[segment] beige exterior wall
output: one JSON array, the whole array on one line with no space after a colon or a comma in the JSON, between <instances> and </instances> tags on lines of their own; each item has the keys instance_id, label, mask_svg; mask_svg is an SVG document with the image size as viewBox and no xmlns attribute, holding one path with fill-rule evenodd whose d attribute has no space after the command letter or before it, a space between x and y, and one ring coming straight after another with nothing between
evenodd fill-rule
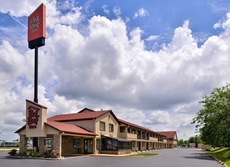
<instances>
[{"instance_id":1,"label":"beige exterior wall","mask_svg":"<svg viewBox=\"0 0 230 167\"><path fill-rule=\"evenodd\" d=\"M127 132L123 132L121 133L120 131L119 136L119 137L123 138L127 138ZM118 130L119 132L119 129Z\"/></svg>"},{"instance_id":2,"label":"beige exterior wall","mask_svg":"<svg viewBox=\"0 0 230 167\"><path fill-rule=\"evenodd\" d=\"M153 137L149 137L149 140L155 142L159 141L158 140L158 138Z\"/></svg>"},{"instance_id":3,"label":"beige exterior wall","mask_svg":"<svg viewBox=\"0 0 230 167\"><path fill-rule=\"evenodd\" d=\"M102 135L114 137L118 137L119 125L118 123L111 113L107 113L100 117L95 120L96 124L95 122L95 133L98 134L97 138L100 138L101 136ZM100 121L105 122L105 131L101 131L100 128ZM114 126L114 130L113 132L109 132L109 124L113 124Z\"/></svg>"},{"instance_id":4,"label":"beige exterior wall","mask_svg":"<svg viewBox=\"0 0 230 167\"><path fill-rule=\"evenodd\" d=\"M130 139L137 139L137 134L127 133L127 138Z\"/></svg>"},{"instance_id":5,"label":"beige exterior wall","mask_svg":"<svg viewBox=\"0 0 230 167\"><path fill-rule=\"evenodd\" d=\"M26 129L22 129L24 130L22 130L18 133L21 137L21 135L26 135Z\"/></svg>"},{"instance_id":6,"label":"beige exterior wall","mask_svg":"<svg viewBox=\"0 0 230 167\"><path fill-rule=\"evenodd\" d=\"M90 131L95 132L95 120L78 120L76 121L68 121L63 123L65 123L77 125L81 126Z\"/></svg>"},{"instance_id":7,"label":"beige exterior wall","mask_svg":"<svg viewBox=\"0 0 230 167\"><path fill-rule=\"evenodd\" d=\"M59 134L59 131L47 125L45 125L46 134L48 135L49 134Z\"/></svg>"}]
</instances>

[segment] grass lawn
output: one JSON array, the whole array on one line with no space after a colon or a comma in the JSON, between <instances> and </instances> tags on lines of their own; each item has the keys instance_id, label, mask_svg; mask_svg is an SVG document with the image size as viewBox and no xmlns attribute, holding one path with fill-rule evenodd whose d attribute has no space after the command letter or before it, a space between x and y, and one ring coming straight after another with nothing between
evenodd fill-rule
<instances>
[{"instance_id":1,"label":"grass lawn","mask_svg":"<svg viewBox=\"0 0 230 167\"><path fill-rule=\"evenodd\" d=\"M11 150L0 150L0 152L9 152Z\"/></svg>"},{"instance_id":2,"label":"grass lawn","mask_svg":"<svg viewBox=\"0 0 230 167\"><path fill-rule=\"evenodd\" d=\"M228 167L230 167L230 148L217 148L219 149L214 149L208 152L208 154L220 160L225 163Z\"/></svg>"},{"instance_id":3,"label":"grass lawn","mask_svg":"<svg viewBox=\"0 0 230 167\"><path fill-rule=\"evenodd\" d=\"M20 149L17 147L0 147L0 152L8 152L13 149Z\"/></svg>"},{"instance_id":4,"label":"grass lawn","mask_svg":"<svg viewBox=\"0 0 230 167\"><path fill-rule=\"evenodd\" d=\"M139 154L134 154L127 156L130 157L146 157L153 156L157 156L160 154L148 153L137 153Z\"/></svg>"}]
</instances>

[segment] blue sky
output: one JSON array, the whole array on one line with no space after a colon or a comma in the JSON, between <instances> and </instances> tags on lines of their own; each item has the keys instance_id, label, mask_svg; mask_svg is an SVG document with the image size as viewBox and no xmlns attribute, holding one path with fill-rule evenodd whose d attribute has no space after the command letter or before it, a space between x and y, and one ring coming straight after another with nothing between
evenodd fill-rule
<instances>
[{"instance_id":1,"label":"blue sky","mask_svg":"<svg viewBox=\"0 0 230 167\"><path fill-rule=\"evenodd\" d=\"M20 2L0 0L0 92L0 112L2 116L0 120L0 140L12 140L19 137L13 132L23 125L22 121L25 117L25 99L33 100L33 79L34 51L28 48L27 37L27 17L43 2L47 8L47 32L46 45L39 49L39 103L48 107L48 116L59 114L76 112L86 107L94 109L111 109L120 118L149 128L156 131L161 130L177 130L179 138L187 139L194 134L195 128L189 123L202 106L199 103L203 96L209 94L213 88L225 85L230 79L230 73L228 69L230 62L229 54L230 48L230 2L226 0L221 0L217 2L213 0L196 0L192 1L176 0L165 0L125 1L115 0L109 1L101 0L81 1L67 0L63 1L47 0L39 0L35 2L24 0Z\"/></svg>"}]
</instances>

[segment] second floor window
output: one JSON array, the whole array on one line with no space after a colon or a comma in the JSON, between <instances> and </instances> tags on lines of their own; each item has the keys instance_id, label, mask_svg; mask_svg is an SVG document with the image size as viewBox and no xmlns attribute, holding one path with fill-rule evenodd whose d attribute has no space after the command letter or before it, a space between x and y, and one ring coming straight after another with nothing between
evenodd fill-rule
<instances>
[{"instance_id":1,"label":"second floor window","mask_svg":"<svg viewBox=\"0 0 230 167\"><path fill-rule=\"evenodd\" d=\"M125 132L125 127L120 127L120 131L121 133Z\"/></svg>"},{"instance_id":2,"label":"second floor window","mask_svg":"<svg viewBox=\"0 0 230 167\"><path fill-rule=\"evenodd\" d=\"M101 120L100 125L100 131L105 131L105 122L102 122Z\"/></svg>"},{"instance_id":3,"label":"second floor window","mask_svg":"<svg viewBox=\"0 0 230 167\"><path fill-rule=\"evenodd\" d=\"M114 130L114 125L113 124L109 124L109 132L113 132Z\"/></svg>"}]
</instances>

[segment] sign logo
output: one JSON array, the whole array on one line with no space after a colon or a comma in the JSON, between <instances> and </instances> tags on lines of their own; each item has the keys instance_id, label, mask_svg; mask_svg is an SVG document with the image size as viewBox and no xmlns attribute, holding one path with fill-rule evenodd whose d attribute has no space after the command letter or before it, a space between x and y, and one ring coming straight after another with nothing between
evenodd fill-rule
<instances>
[{"instance_id":1,"label":"sign logo","mask_svg":"<svg viewBox=\"0 0 230 167\"><path fill-rule=\"evenodd\" d=\"M39 108L37 108L33 106L29 106L28 108L28 112L27 123L28 124L30 129L32 129L37 127L37 124L39 116L38 114Z\"/></svg>"},{"instance_id":2,"label":"sign logo","mask_svg":"<svg viewBox=\"0 0 230 167\"><path fill-rule=\"evenodd\" d=\"M37 16L30 19L30 24L29 28L31 33L37 32L39 28L39 26L41 19L40 20L39 16Z\"/></svg>"},{"instance_id":3,"label":"sign logo","mask_svg":"<svg viewBox=\"0 0 230 167\"><path fill-rule=\"evenodd\" d=\"M46 6L42 3L28 18L28 42L41 38L46 38Z\"/></svg>"}]
</instances>

